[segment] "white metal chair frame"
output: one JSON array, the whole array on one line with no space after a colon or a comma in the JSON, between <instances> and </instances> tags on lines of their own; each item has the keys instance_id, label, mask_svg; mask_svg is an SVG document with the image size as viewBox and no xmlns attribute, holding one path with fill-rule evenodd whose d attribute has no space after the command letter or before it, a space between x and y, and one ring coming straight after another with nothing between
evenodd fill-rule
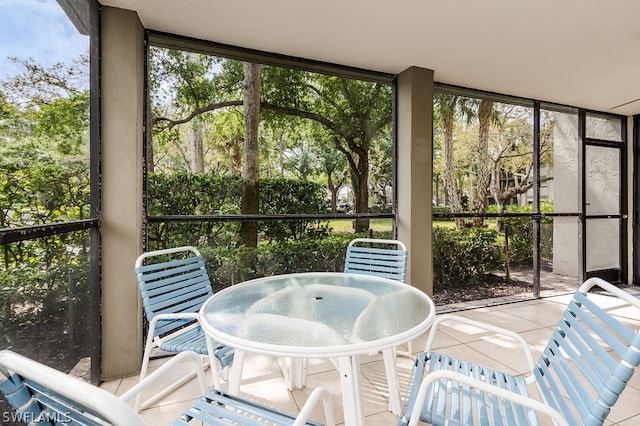
<instances>
[{"instance_id":1,"label":"white metal chair frame","mask_svg":"<svg viewBox=\"0 0 640 426\"><path fill-rule=\"evenodd\" d=\"M406 269L408 252L405 244L399 240L368 238L355 238L348 243L345 259L344 273L357 273L378 276L404 282L406 282Z\"/></svg>"},{"instance_id":2,"label":"white metal chair frame","mask_svg":"<svg viewBox=\"0 0 640 426\"><path fill-rule=\"evenodd\" d=\"M189 350L208 356L208 361L203 366L210 366L215 389L221 389L221 376L225 378L234 355L232 349L214 342L204 333L199 324L198 313L201 306L213 293L201 253L195 247L188 246L145 252L136 259L135 270L146 317L149 323L139 380L146 378L151 352L157 347L166 352L178 353ZM165 389L165 392L143 402L139 393L136 401L136 410L144 408L193 378L191 373ZM151 258L160 259L164 256L168 256L186 253L192 253L190 257L147 264L147 260ZM218 363L223 370L218 369Z\"/></svg>"},{"instance_id":3,"label":"white metal chair frame","mask_svg":"<svg viewBox=\"0 0 640 426\"><path fill-rule=\"evenodd\" d=\"M405 244L401 240L387 239L365 238L354 238L348 245L345 260L344 273L351 273L371 275L392 279L406 283L406 268L408 260L408 252ZM407 351L396 350L397 355L413 358L413 346L411 340L407 344Z\"/></svg>"},{"instance_id":4,"label":"white metal chair frame","mask_svg":"<svg viewBox=\"0 0 640 426\"><path fill-rule=\"evenodd\" d=\"M298 426L307 425L320 425L308 419L317 402L322 401L327 426L336 425L329 396L321 387L314 389L297 416L274 409L270 407L244 398L228 395L216 390L208 391L201 356L193 351L182 352L175 356L119 397L91 384L8 350L2 350L0 354L0 390L16 411L16 417L30 423L93 425L144 426L145 422L127 402L152 385L163 380L178 363L190 362L194 369L193 376L197 378L203 397L196 401L173 425L187 425L192 420L203 420L205 424L215 425L222 424L265 425L264 421L254 419L267 419L278 424ZM202 418L193 418L194 413Z\"/></svg>"},{"instance_id":5,"label":"white metal chair frame","mask_svg":"<svg viewBox=\"0 0 640 426\"><path fill-rule=\"evenodd\" d=\"M398 425L416 425L421 419L432 424L492 424L502 421L506 424L539 424L537 414L546 415L557 425L601 425L640 361L640 331L632 330L611 316L588 297L587 293L595 286L640 310L640 300L621 289L599 278L590 278L576 291L537 365L527 342L517 333L485 323L454 315L439 315L433 324L423 353L417 358L412 387L405 415L399 421ZM526 376L515 376L433 352L431 348L439 325L445 322L457 322L470 325L511 338L521 347L531 373ZM535 384L543 401L532 399L527 392L527 384ZM474 418L474 409L479 417ZM493 415L493 423L488 420Z\"/></svg>"}]
</instances>

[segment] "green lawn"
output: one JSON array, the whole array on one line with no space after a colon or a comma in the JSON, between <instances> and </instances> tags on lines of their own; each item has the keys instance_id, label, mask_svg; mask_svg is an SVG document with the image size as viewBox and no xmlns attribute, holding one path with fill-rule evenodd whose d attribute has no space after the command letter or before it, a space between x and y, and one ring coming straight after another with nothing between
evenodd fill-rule
<instances>
[{"instance_id":1,"label":"green lawn","mask_svg":"<svg viewBox=\"0 0 640 426\"><path fill-rule=\"evenodd\" d=\"M349 233L353 232L352 224L352 220L348 218L348 215L345 215L345 219L333 219L329 221L334 233ZM370 219L370 227L374 232L387 231L391 231L391 227L392 219ZM451 220L441 220L437 221L433 221L433 227L455 228L455 222ZM495 221L487 221L487 226L494 228L496 227Z\"/></svg>"},{"instance_id":2,"label":"green lawn","mask_svg":"<svg viewBox=\"0 0 640 426\"><path fill-rule=\"evenodd\" d=\"M348 215L345 215L347 219L333 219L329 221L334 233L353 233L352 220L348 218ZM392 225L392 219L370 219L370 227L374 232L391 231Z\"/></svg>"}]
</instances>

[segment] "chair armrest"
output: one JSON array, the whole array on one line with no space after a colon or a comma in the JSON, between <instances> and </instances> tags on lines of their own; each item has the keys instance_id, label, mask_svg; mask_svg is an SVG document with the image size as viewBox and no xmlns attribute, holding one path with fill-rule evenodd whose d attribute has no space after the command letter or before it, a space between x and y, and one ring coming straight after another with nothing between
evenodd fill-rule
<instances>
[{"instance_id":1,"label":"chair armrest","mask_svg":"<svg viewBox=\"0 0 640 426\"><path fill-rule=\"evenodd\" d=\"M519 343L524 352L529 369L529 372L533 372L535 365L534 358L530 346L519 334L507 329L495 326L491 324L474 320L461 316L450 314L438 315L431 327L429 335L425 347L424 352L430 352L439 325L444 322L456 322L465 324L496 333L512 339Z\"/></svg>"},{"instance_id":2,"label":"chair armrest","mask_svg":"<svg viewBox=\"0 0 640 426\"><path fill-rule=\"evenodd\" d=\"M164 378L166 374L176 366L176 364L184 362L191 362L193 365L195 374L197 375L201 393L203 394L207 391L207 387L202 362L202 356L192 351L185 351L174 356L166 362L160 367L126 392L118 398L126 402L136 396L151 385Z\"/></svg>"},{"instance_id":3,"label":"chair armrest","mask_svg":"<svg viewBox=\"0 0 640 426\"><path fill-rule=\"evenodd\" d=\"M498 387L483 381L449 370L438 370L428 374L423 378L418 391L411 415L409 426L417 426L427 393L429 385L438 380L445 379L458 382L517 404L534 410L551 418L556 425L563 426L568 426L568 423L561 413L541 402L536 400Z\"/></svg>"},{"instance_id":4,"label":"chair armrest","mask_svg":"<svg viewBox=\"0 0 640 426\"><path fill-rule=\"evenodd\" d=\"M328 392L321 387L317 387L313 391L301 409L292 426L304 426L308 421L312 411L321 399L323 406L326 426L335 426L335 420L333 410L333 406Z\"/></svg>"},{"instance_id":5,"label":"chair armrest","mask_svg":"<svg viewBox=\"0 0 640 426\"><path fill-rule=\"evenodd\" d=\"M159 314L153 317L152 321L149 323L154 323L154 324L158 321L164 320L187 319L199 319L199 313L186 312L184 313L173 313Z\"/></svg>"},{"instance_id":6,"label":"chair armrest","mask_svg":"<svg viewBox=\"0 0 640 426\"><path fill-rule=\"evenodd\" d=\"M186 312L188 313L173 313L159 314L153 317L151 321L149 321L149 329L148 336L153 336L156 326L159 321L171 320L190 319L198 320L199 322L199 317L198 313L192 313Z\"/></svg>"}]
</instances>

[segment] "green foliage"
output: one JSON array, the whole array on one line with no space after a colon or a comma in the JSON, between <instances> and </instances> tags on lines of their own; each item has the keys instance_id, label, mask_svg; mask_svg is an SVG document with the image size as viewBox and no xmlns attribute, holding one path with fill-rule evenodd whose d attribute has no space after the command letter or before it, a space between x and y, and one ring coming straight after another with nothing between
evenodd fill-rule
<instances>
[{"instance_id":1,"label":"green foliage","mask_svg":"<svg viewBox=\"0 0 640 426\"><path fill-rule=\"evenodd\" d=\"M391 85L351 79L268 65L261 65L260 97L260 170L271 178L278 169L282 175L293 172L303 180L326 181L329 190L336 194L350 176L356 211L367 212L369 191L375 194L377 204L386 205L391 179ZM239 175L242 165L241 158L243 133L240 110L242 105L243 81L243 62L163 48L152 47L150 51L149 80L152 112L150 122L154 140L151 170L189 170L189 161L195 155L204 160L205 170ZM197 115L204 125L204 153L190 148L188 123ZM343 157L339 160L323 155L330 151ZM288 230L293 235L299 230Z\"/></svg>"},{"instance_id":2,"label":"green foliage","mask_svg":"<svg viewBox=\"0 0 640 426\"><path fill-rule=\"evenodd\" d=\"M432 213L435 214L450 214L451 212L451 210L449 206L445 205L441 206L433 206L432 209ZM444 219L440 219L438 220L442 220Z\"/></svg>"},{"instance_id":3,"label":"green foliage","mask_svg":"<svg viewBox=\"0 0 640 426\"><path fill-rule=\"evenodd\" d=\"M82 219L89 217L89 178L87 169L79 164L71 164L66 167L45 164L28 167L0 164L0 227L14 227Z\"/></svg>"},{"instance_id":4,"label":"green foliage","mask_svg":"<svg viewBox=\"0 0 640 426\"><path fill-rule=\"evenodd\" d=\"M524 263L531 263L533 259L533 222L531 218L527 217L507 217L503 219L505 236L508 240L509 261L513 264ZM543 219L541 223L541 243L540 248L542 257L552 258L553 232L552 226L544 226L552 223L552 219ZM521 212L524 213L532 213L532 205L522 206L509 206L508 212L513 213ZM547 212L553 211L553 201L548 200L541 203L541 212Z\"/></svg>"},{"instance_id":5,"label":"green foliage","mask_svg":"<svg viewBox=\"0 0 640 426\"><path fill-rule=\"evenodd\" d=\"M317 214L324 213L326 202L324 187L316 183L285 179L261 179L260 184L260 213L273 215L282 214ZM306 220L302 221L272 221L261 223L259 229L269 241L279 241L283 239L297 239L309 237L321 237L328 234L329 226L326 221L314 220Z\"/></svg>"},{"instance_id":6,"label":"green foliage","mask_svg":"<svg viewBox=\"0 0 640 426\"><path fill-rule=\"evenodd\" d=\"M254 248L238 246L199 246L205 260L214 291L221 289L245 280L280 274L322 271L339 272L344 269L344 259L348 243L355 237L363 237L367 235L341 234L336 234L319 238L305 238L297 240L289 240L265 242ZM374 236L380 238L391 238L391 232L381 232Z\"/></svg>"},{"instance_id":7,"label":"green foliage","mask_svg":"<svg viewBox=\"0 0 640 426\"><path fill-rule=\"evenodd\" d=\"M3 245L0 254L3 266L0 270L0 317L10 318L17 314L41 317L55 316L63 313L68 299L68 279L72 270L76 281L86 284L87 274L85 261L88 257L84 248L89 245L86 235L63 234L55 236L27 241L11 245ZM89 218L89 179L86 167L79 162L62 165L58 164L36 163L30 167L20 163L10 164L2 162L0 166L0 228L20 227Z\"/></svg>"},{"instance_id":8,"label":"green foliage","mask_svg":"<svg viewBox=\"0 0 640 426\"><path fill-rule=\"evenodd\" d=\"M433 234L434 280L436 285L447 287L461 285L473 285L485 274L495 270L501 266L502 262L501 249L496 244L498 233L494 229L486 228L470 228L462 230L454 228L434 227Z\"/></svg>"},{"instance_id":9,"label":"green foliage","mask_svg":"<svg viewBox=\"0 0 640 426\"><path fill-rule=\"evenodd\" d=\"M213 287L217 290L245 280L278 274L319 271L342 271L344 267L344 258L347 245L354 235L343 234L329 236L322 238L306 238L298 240L285 240L278 242L273 241L260 244L254 248L238 246L198 247L205 259Z\"/></svg>"},{"instance_id":10,"label":"green foliage","mask_svg":"<svg viewBox=\"0 0 640 426\"><path fill-rule=\"evenodd\" d=\"M504 226L505 238L508 242L509 261L513 264L531 262L533 257L533 223L531 219L527 217L510 217L504 219Z\"/></svg>"},{"instance_id":11,"label":"green foliage","mask_svg":"<svg viewBox=\"0 0 640 426\"><path fill-rule=\"evenodd\" d=\"M240 176L202 175L194 175L186 173L178 173L170 175L151 174L148 181L149 207L149 214L153 216L164 215L227 215L240 214L242 183ZM284 214L319 214L324 212L326 202L324 189L321 184L285 179L261 179L259 183L260 187L260 213L273 215ZM157 247L172 247L178 241L187 242L195 245L204 243L213 247L233 243L237 237L239 222L220 222L166 223L150 224L148 236L151 242ZM263 240L276 241L325 236L329 231L328 222L316 220L292 221L261 221L258 228Z\"/></svg>"},{"instance_id":12,"label":"green foliage","mask_svg":"<svg viewBox=\"0 0 640 426\"><path fill-rule=\"evenodd\" d=\"M57 141L57 148L60 153L65 154L80 154L82 147L87 146L87 142L89 123L89 91L87 90L75 96L57 99L48 104L41 107L36 114L35 118L37 121L36 132L39 137L45 136Z\"/></svg>"},{"instance_id":13,"label":"green foliage","mask_svg":"<svg viewBox=\"0 0 640 426\"><path fill-rule=\"evenodd\" d=\"M47 69L33 60L12 59L24 68L24 72L6 81L0 81L0 215L0 228L15 228L81 220L89 217L89 160L88 151L89 119L88 58L83 56L69 64L57 63ZM86 312L88 296L89 235L83 231L33 239L0 246L0 322L4 332L12 323L20 326L28 321L69 320L67 307L74 306L74 322L83 323L82 314Z\"/></svg>"}]
</instances>

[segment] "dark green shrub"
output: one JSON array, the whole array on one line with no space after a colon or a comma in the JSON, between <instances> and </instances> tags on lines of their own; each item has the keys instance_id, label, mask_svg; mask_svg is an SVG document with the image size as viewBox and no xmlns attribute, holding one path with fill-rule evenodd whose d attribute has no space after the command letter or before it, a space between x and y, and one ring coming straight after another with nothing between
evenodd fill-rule
<instances>
[{"instance_id":1,"label":"dark green shrub","mask_svg":"<svg viewBox=\"0 0 640 426\"><path fill-rule=\"evenodd\" d=\"M78 232L44 237L2 246L0 257L2 264L0 268L0 318L7 320L14 318L18 321L37 320L52 318L65 318L65 310L69 303L69 281L86 286L87 278L86 264L88 241L88 233ZM81 161L65 161L63 165L45 161L34 165L20 163L10 164L2 157L0 163L0 227L8 228L46 224L89 218L89 175L85 164ZM74 302L85 303L77 292L74 297Z\"/></svg>"},{"instance_id":2,"label":"dark green shrub","mask_svg":"<svg viewBox=\"0 0 640 426\"><path fill-rule=\"evenodd\" d=\"M196 175L185 173L169 174L150 174L148 181L148 211L151 216L170 215L231 215L240 213L242 186L241 177L235 176ZM260 213L273 215L284 214L321 214L325 212L326 203L324 187L320 184L287 179L261 179L259 183L260 187ZM148 237L154 249L175 246L179 244L226 246L236 241L240 222L212 222L162 223L150 223ZM265 221L258 223L261 239L270 241L287 239L316 238L327 235L329 231L328 221L310 220L294 220Z\"/></svg>"},{"instance_id":3,"label":"dark green shrub","mask_svg":"<svg viewBox=\"0 0 640 426\"><path fill-rule=\"evenodd\" d=\"M496 245L498 232L489 228L470 228L462 230L455 228L435 227L433 231L434 285L453 287L463 285L474 285L482 275L493 271L502 266L501 248Z\"/></svg>"},{"instance_id":4,"label":"dark green shrub","mask_svg":"<svg viewBox=\"0 0 640 426\"><path fill-rule=\"evenodd\" d=\"M323 238L309 238L298 240L285 240L281 242L265 242L254 248L228 246L224 247L210 247L204 246L199 248L203 255L214 289L217 290L242 281L255 278L280 274L320 271L342 271L344 267L344 259L347 245L354 235L346 234L328 236ZM381 234L375 236L381 238L389 238Z\"/></svg>"},{"instance_id":5,"label":"dark green shrub","mask_svg":"<svg viewBox=\"0 0 640 426\"><path fill-rule=\"evenodd\" d=\"M504 219L504 228L505 238L508 239L508 250L510 263L524 263L531 262L533 255L533 227L531 218L527 217L510 217Z\"/></svg>"},{"instance_id":6,"label":"dark green shrub","mask_svg":"<svg viewBox=\"0 0 640 426\"><path fill-rule=\"evenodd\" d=\"M442 205L444 206L432 206L432 214L450 214L451 212L450 207L446 205ZM438 219L441 220L441 218Z\"/></svg>"},{"instance_id":7,"label":"dark green shrub","mask_svg":"<svg viewBox=\"0 0 640 426\"><path fill-rule=\"evenodd\" d=\"M324 214L326 206L326 196L324 186L313 182L306 182L289 179L261 179L260 184L260 213L273 215L284 214ZM290 221L280 220L260 223L258 228L265 238L271 241L279 241L284 239L319 238L329 234L329 225L328 221L312 220L300 220Z\"/></svg>"}]
</instances>

